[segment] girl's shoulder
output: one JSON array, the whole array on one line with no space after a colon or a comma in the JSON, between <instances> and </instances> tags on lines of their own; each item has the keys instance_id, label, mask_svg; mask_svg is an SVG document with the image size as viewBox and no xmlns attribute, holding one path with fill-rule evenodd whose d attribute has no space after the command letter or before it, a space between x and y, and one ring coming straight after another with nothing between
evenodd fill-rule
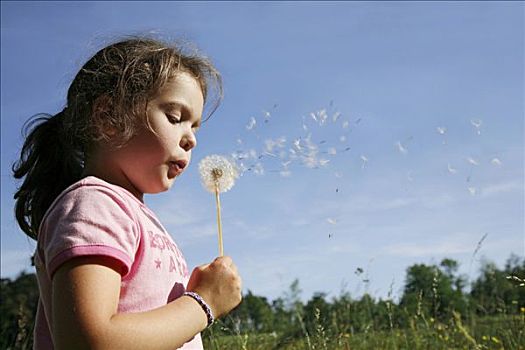
<instances>
[{"instance_id":1,"label":"girl's shoulder","mask_svg":"<svg viewBox=\"0 0 525 350\"><path fill-rule=\"evenodd\" d=\"M138 207L142 207L144 204L128 191L120 186L112 184L94 176L89 176L79 180L68 187L60 193L47 210L42 221L43 223L48 215L58 207L71 206L82 206L87 204L88 207L96 206L109 202L122 209L130 216L134 216L133 213Z\"/></svg>"}]
</instances>

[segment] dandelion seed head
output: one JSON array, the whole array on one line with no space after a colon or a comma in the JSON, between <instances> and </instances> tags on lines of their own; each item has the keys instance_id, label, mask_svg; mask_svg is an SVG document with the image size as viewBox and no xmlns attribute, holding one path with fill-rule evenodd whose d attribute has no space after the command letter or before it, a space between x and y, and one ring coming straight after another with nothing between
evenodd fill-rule
<instances>
[{"instance_id":1,"label":"dandelion seed head","mask_svg":"<svg viewBox=\"0 0 525 350\"><path fill-rule=\"evenodd\" d=\"M231 189L239 175L239 170L236 164L231 160L223 156L215 155L211 155L202 159L199 164L199 170L202 183L206 190L213 193L217 190L220 192L225 192Z\"/></svg>"}]
</instances>

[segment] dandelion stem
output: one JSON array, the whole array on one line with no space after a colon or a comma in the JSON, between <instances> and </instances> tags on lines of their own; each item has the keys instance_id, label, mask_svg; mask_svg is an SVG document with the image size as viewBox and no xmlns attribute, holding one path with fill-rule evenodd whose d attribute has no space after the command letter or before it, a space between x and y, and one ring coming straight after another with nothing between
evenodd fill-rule
<instances>
[{"instance_id":1,"label":"dandelion stem","mask_svg":"<svg viewBox=\"0 0 525 350\"><path fill-rule=\"evenodd\" d=\"M219 256L223 256L223 240L222 235L221 214L221 208L220 201L218 184L216 184L215 192L216 198L217 215L218 233L218 234Z\"/></svg>"}]
</instances>

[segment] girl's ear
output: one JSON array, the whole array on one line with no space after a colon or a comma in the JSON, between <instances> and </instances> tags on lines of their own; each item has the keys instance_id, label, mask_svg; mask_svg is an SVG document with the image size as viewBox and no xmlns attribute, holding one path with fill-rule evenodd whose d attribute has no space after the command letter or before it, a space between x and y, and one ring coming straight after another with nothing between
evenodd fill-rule
<instances>
[{"instance_id":1,"label":"girl's ear","mask_svg":"<svg viewBox=\"0 0 525 350\"><path fill-rule=\"evenodd\" d=\"M100 95L95 101L93 105L92 114L92 119L94 124L97 131L98 136L104 139L109 140L117 134L117 129L112 124L113 102L110 96L104 95Z\"/></svg>"}]
</instances>

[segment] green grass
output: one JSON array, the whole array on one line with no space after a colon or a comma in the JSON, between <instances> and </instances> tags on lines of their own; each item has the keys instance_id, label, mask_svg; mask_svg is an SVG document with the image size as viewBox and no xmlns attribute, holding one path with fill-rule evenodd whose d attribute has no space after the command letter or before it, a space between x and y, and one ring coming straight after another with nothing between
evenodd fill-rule
<instances>
[{"instance_id":1,"label":"green grass","mask_svg":"<svg viewBox=\"0 0 525 350\"><path fill-rule=\"evenodd\" d=\"M420 316L414 316L410 323L410 327L405 329L393 328L387 331L378 331L371 329L363 332L352 334L347 333L341 334L332 333L330 329L317 329L311 334L305 333L299 338L287 337L273 333L265 334L217 334L212 331L207 331L203 337L205 349L210 350L235 349L252 350L270 350L274 349L291 350L311 350L386 349L433 349L494 349L525 350L525 312L520 315L476 318L468 322L460 319L460 315L456 315L445 323L437 322L431 318L425 319Z\"/></svg>"}]
</instances>

